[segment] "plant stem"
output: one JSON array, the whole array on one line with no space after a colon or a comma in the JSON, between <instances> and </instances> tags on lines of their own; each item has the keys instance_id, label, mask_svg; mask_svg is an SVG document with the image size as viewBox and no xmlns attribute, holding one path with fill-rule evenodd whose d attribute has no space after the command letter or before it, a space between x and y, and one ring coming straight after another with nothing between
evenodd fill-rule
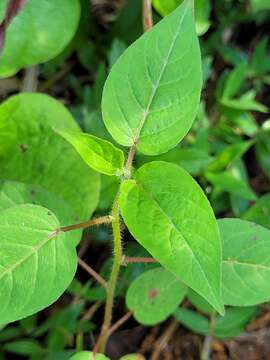
<instances>
[{"instance_id":1,"label":"plant stem","mask_svg":"<svg viewBox=\"0 0 270 360\"><path fill-rule=\"evenodd\" d=\"M154 347L154 350L151 356L150 360L158 360L160 357L161 352L162 352L168 343L175 332L178 326L179 326L179 322L175 319L173 319L167 328L162 335L158 338Z\"/></svg>"},{"instance_id":2,"label":"plant stem","mask_svg":"<svg viewBox=\"0 0 270 360\"><path fill-rule=\"evenodd\" d=\"M102 285L106 290L107 288L107 282L103 279L104 278L100 275L93 269L81 259L78 256L78 264L87 272L93 277L95 278L98 283Z\"/></svg>"},{"instance_id":3,"label":"plant stem","mask_svg":"<svg viewBox=\"0 0 270 360\"><path fill-rule=\"evenodd\" d=\"M205 337L202 350L201 353L201 360L208 360L211 358L211 354L213 338L215 327L216 318L216 314L214 311L211 315L210 319L209 330L209 334Z\"/></svg>"},{"instance_id":4,"label":"plant stem","mask_svg":"<svg viewBox=\"0 0 270 360\"><path fill-rule=\"evenodd\" d=\"M60 228L60 231L65 232L66 232L83 228L85 228L96 225L107 224L112 222L113 218L113 217L109 215L110 216L105 216L90 220L88 220L88 221L76 224L63 227Z\"/></svg>"},{"instance_id":5,"label":"plant stem","mask_svg":"<svg viewBox=\"0 0 270 360\"><path fill-rule=\"evenodd\" d=\"M149 257L128 257L124 256L122 261L122 265L127 265L131 263L155 263L158 261L153 258Z\"/></svg>"},{"instance_id":6,"label":"plant stem","mask_svg":"<svg viewBox=\"0 0 270 360\"><path fill-rule=\"evenodd\" d=\"M131 174L132 164L136 153L137 141L134 141L134 143L131 147L129 151L125 167L126 169L127 175L128 173L128 178L131 178Z\"/></svg>"},{"instance_id":7,"label":"plant stem","mask_svg":"<svg viewBox=\"0 0 270 360\"><path fill-rule=\"evenodd\" d=\"M130 319L130 317L134 314L131 311L127 313L116 322L109 330L109 336L110 336L120 327L128 320Z\"/></svg>"},{"instance_id":8,"label":"plant stem","mask_svg":"<svg viewBox=\"0 0 270 360\"><path fill-rule=\"evenodd\" d=\"M145 32L151 29L153 26L152 9L151 0L143 0L143 22L144 30Z\"/></svg>"},{"instance_id":9,"label":"plant stem","mask_svg":"<svg viewBox=\"0 0 270 360\"><path fill-rule=\"evenodd\" d=\"M94 350L94 353L98 352L103 353L105 352L106 345L109 335L109 329L111 325L113 306L114 295L117 281L122 261L122 247L121 242L120 221L119 208L118 195L117 195L113 205L112 212L113 222L112 220L112 225L114 240L114 254L113 265L110 277L107 288L107 300L106 302L104 319L100 336Z\"/></svg>"}]
</instances>

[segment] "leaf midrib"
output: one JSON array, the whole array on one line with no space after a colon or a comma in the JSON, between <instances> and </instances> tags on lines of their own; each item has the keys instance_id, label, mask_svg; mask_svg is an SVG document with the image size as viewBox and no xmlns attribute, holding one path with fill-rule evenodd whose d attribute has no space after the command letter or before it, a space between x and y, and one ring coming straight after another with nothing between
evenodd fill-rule
<instances>
[{"instance_id":1,"label":"leaf midrib","mask_svg":"<svg viewBox=\"0 0 270 360\"><path fill-rule=\"evenodd\" d=\"M46 238L37 245L39 246L34 246L30 252L18 261L8 268L1 274L0 279L1 280L5 276L10 273L11 273L17 268L31 257L36 253L45 245L51 240L59 234L60 233L56 230L55 230L51 232L50 232Z\"/></svg>"},{"instance_id":2,"label":"leaf midrib","mask_svg":"<svg viewBox=\"0 0 270 360\"><path fill-rule=\"evenodd\" d=\"M268 266L262 265L264 264L255 264L253 263L243 262L236 260L223 260L222 263L227 264L233 266L233 265L244 266L254 268L252 267L259 268L270 271L270 265Z\"/></svg>"},{"instance_id":3,"label":"leaf midrib","mask_svg":"<svg viewBox=\"0 0 270 360\"><path fill-rule=\"evenodd\" d=\"M135 184L135 185L145 193L150 200L151 201L155 204L165 217L169 223L176 231L181 237L184 241L184 243L189 250L193 258L196 262L202 274L205 279L214 299L219 303L219 301L216 296L203 269L200 262L193 251L190 245L183 234L182 233L178 228L177 226L168 215L164 211L158 202L154 197L153 194L146 190L140 182L139 184L137 180L136 179ZM172 246L170 241L169 240L170 244L171 253L172 255Z\"/></svg>"},{"instance_id":4,"label":"leaf midrib","mask_svg":"<svg viewBox=\"0 0 270 360\"><path fill-rule=\"evenodd\" d=\"M147 118L150 112L151 107L158 89L166 69L169 60L173 50L175 46L175 44L180 32L182 24L188 8L188 6L186 5L176 32L166 58L165 59L161 68L159 76L156 83L153 87L152 91L149 98L147 106L143 114L143 116L138 128L138 132L136 136L135 135L134 143L137 143Z\"/></svg>"}]
</instances>

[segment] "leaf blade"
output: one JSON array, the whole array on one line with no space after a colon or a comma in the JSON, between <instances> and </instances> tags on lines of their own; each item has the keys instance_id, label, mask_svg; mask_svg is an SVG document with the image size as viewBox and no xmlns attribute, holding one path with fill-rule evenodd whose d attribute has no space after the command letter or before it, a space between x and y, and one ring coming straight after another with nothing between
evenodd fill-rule
<instances>
[{"instance_id":1,"label":"leaf blade","mask_svg":"<svg viewBox=\"0 0 270 360\"><path fill-rule=\"evenodd\" d=\"M202 295L213 306L222 314L223 310L220 294L221 258L221 247L218 229L214 215L209 203L199 186L188 173L176 165L163 162L153 162L145 165L136 172L133 180L128 180L122 183L120 191L120 209L125 222L135 239L143 246L166 268L174 273L186 284Z\"/></svg>"},{"instance_id":2,"label":"leaf blade","mask_svg":"<svg viewBox=\"0 0 270 360\"><path fill-rule=\"evenodd\" d=\"M59 134L73 146L85 162L93 169L97 171L106 175L113 176L115 175L118 176L123 172L124 163L125 159L123 152L108 141L89 134L64 130L55 130Z\"/></svg>"},{"instance_id":3,"label":"leaf blade","mask_svg":"<svg viewBox=\"0 0 270 360\"><path fill-rule=\"evenodd\" d=\"M200 52L194 24L191 1L186 0L177 10L163 20L150 31L146 33L123 54L113 67L105 84L102 101L102 111L105 124L108 130L117 142L125 146L130 146L138 142L138 150L144 154L155 155L166 151L175 146L186 134L190 128L197 112L199 101L202 81ZM157 49L158 42L162 48ZM181 72L179 77L179 64Z\"/></svg>"},{"instance_id":4,"label":"leaf blade","mask_svg":"<svg viewBox=\"0 0 270 360\"><path fill-rule=\"evenodd\" d=\"M20 205L6 209L1 212L0 226L1 257L0 276L0 300L1 308L0 310L1 322L3 324L18 320L34 313L48 306L58 298L68 286L72 279L75 273L77 264L75 246L71 243L65 242L65 234L57 232L60 226L56 217L49 211L42 207L34 205Z\"/></svg>"}]
</instances>

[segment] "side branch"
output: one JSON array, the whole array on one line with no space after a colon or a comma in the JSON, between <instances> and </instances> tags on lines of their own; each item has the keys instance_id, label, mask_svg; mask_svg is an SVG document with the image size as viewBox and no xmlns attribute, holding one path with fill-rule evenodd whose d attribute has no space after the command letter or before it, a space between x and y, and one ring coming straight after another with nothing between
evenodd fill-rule
<instances>
[{"instance_id":1,"label":"side branch","mask_svg":"<svg viewBox=\"0 0 270 360\"><path fill-rule=\"evenodd\" d=\"M113 218L111 215L107 215L109 216L105 216L94 219L84 222L76 224L63 227L60 228L60 231L65 232L66 232L83 228L91 227L92 226L104 224L108 224L112 222Z\"/></svg>"},{"instance_id":2,"label":"side branch","mask_svg":"<svg viewBox=\"0 0 270 360\"><path fill-rule=\"evenodd\" d=\"M106 289L107 289L107 283L103 278L102 276L98 274L98 273L82 260L83 259L78 258L78 264L87 272L93 277L94 277L96 281Z\"/></svg>"},{"instance_id":3,"label":"side branch","mask_svg":"<svg viewBox=\"0 0 270 360\"><path fill-rule=\"evenodd\" d=\"M128 257L124 256L122 261L122 265L127 265L131 263L155 263L158 261L153 258L143 257Z\"/></svg>"}]
</instances>

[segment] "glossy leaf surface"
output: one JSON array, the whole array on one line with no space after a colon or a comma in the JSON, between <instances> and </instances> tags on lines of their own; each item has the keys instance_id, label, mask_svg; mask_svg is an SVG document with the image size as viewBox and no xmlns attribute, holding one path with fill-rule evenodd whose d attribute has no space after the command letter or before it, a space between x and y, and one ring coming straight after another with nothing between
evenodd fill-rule
<instances>
[{"instance_id":1,"label":"glossy leaf surface","mask_svg":"<svg viewBox=\"0 0 270 360\"><path fill-rule=\"evenodd\" d=\"M113 67L105 84L102 103L103 119L108 130L117 142L125 146L130 146L138 142L138 150L144 154L155 155L165 152L173 147L186 135L192 124L198 109L202 80L200 51L193 18L192 5L191 0L186 0L178 9L155 26L152 30L147 32L125 51Z\"/></svg>"},{"instance_id":2,"label":"glossy leaf surface","mask_svg":"<svg viewBox=\"0 0 270 360\"><path fill-rule=\"evenodd\" d=\"M173 272L181 280L201 295L214 307L219 311L223 311L220 293L221 271L221 246L217 224L211 207L206 197L200 187L186 171L176 165L163 162L153 162L145 165L136 172L133 180L124 181L121 186L120 205L123 218L133 236L143 246L166 268Z\"/></svg>"},{"instance_id":3,"label":"glossy leaf surface","mask_svg":"<svg viewBox=\"0 0 270 360\"><path fill-rule=\"evenodd\" d=\"M121 174L123 170L125 158L123 152L108 141L102 139L95 136L83 133L78 132L74 132L62 130L57 130L57 132L73 146L77 151L85 162L93 169L103 174L112 176Z\"/></svg>"}]
</instances>

